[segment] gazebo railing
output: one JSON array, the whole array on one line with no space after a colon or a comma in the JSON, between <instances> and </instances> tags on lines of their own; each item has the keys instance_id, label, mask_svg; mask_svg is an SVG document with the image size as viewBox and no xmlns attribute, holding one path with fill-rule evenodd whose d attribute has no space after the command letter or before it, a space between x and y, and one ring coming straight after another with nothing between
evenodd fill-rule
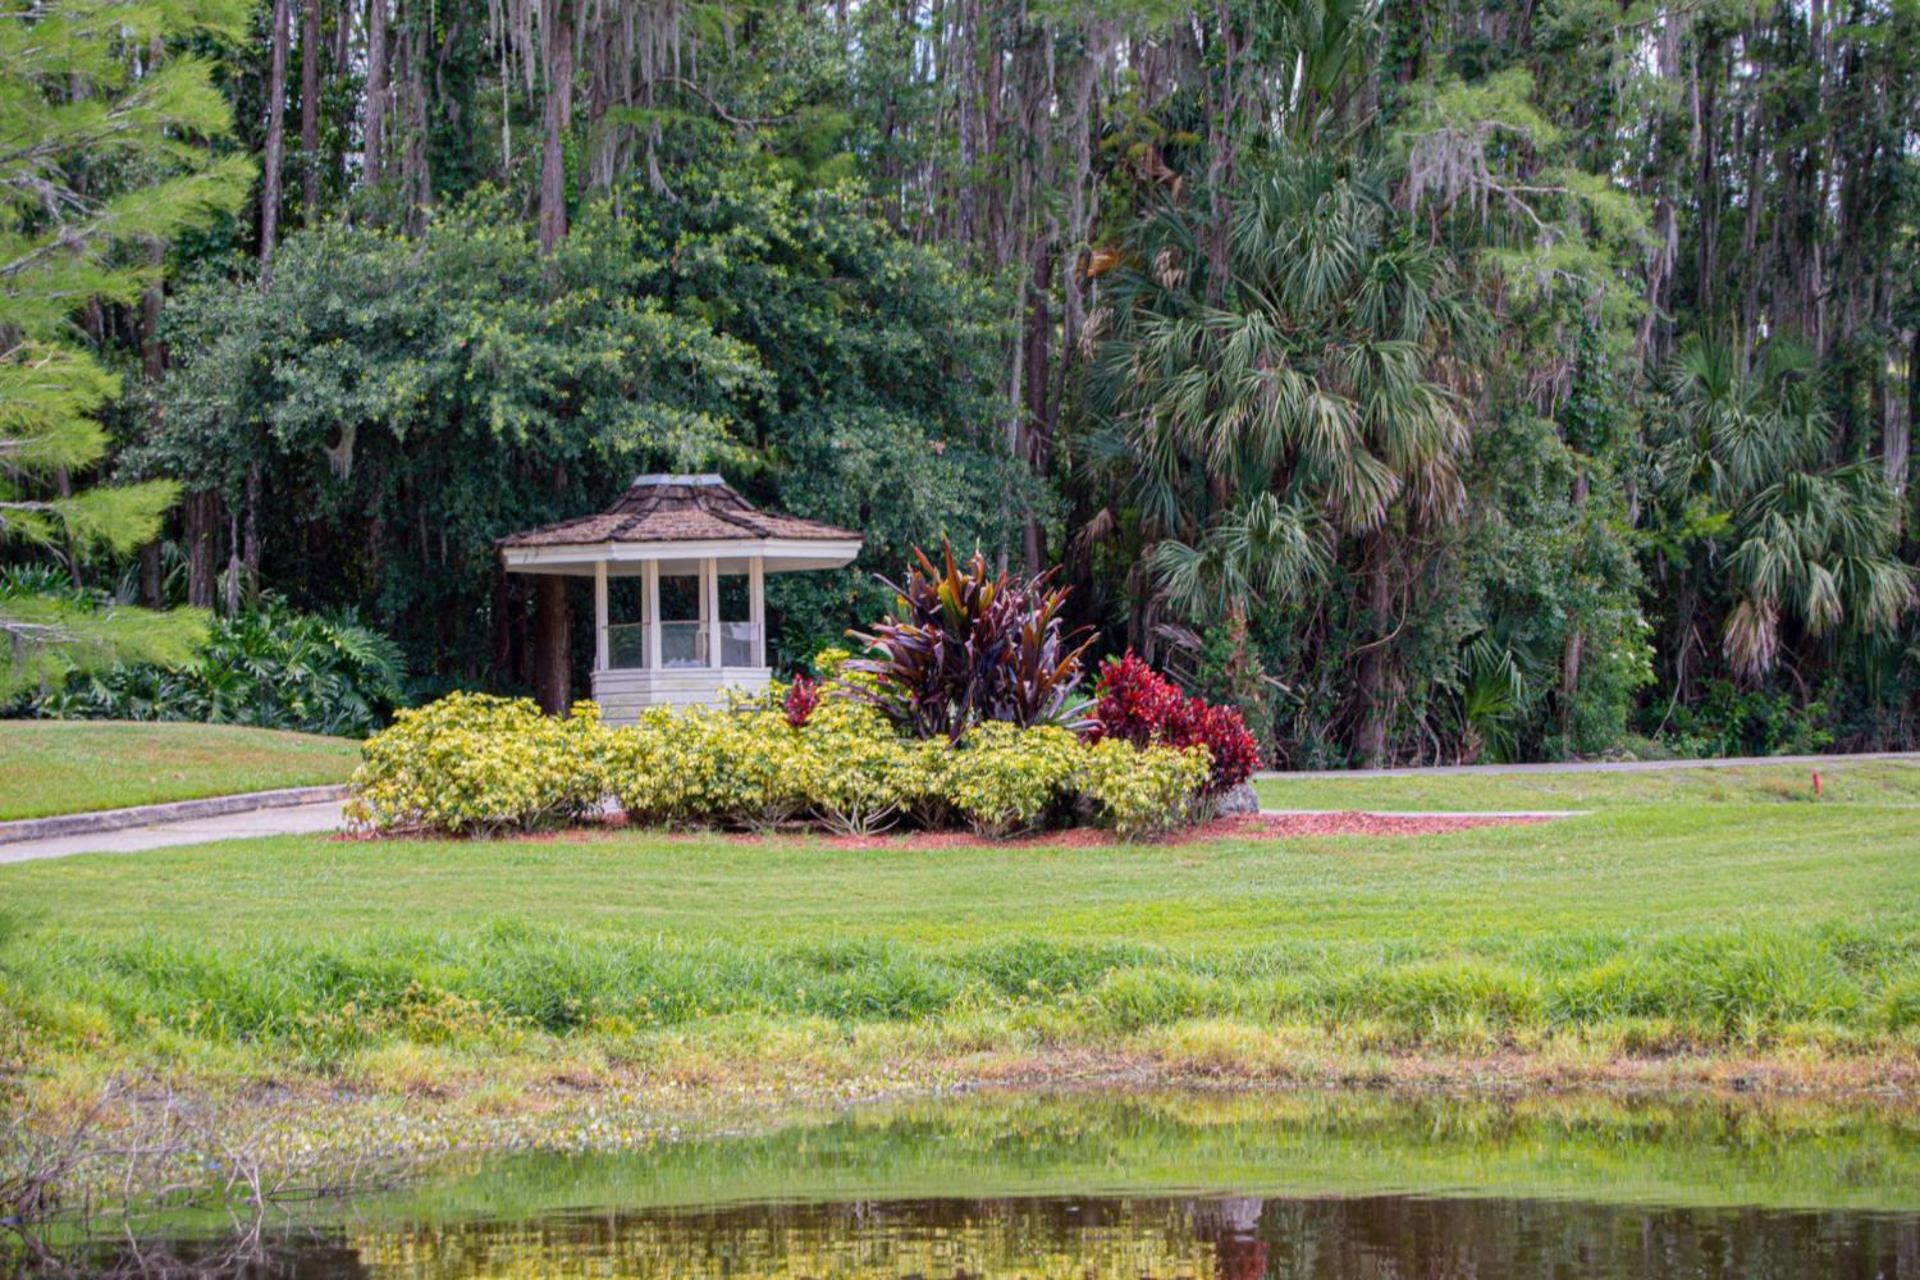
<instances>
[{"instance_id":1,"label":"gazebo railing","mask_svg":"<svg viewBox=\"0 0 1920 1280\"><path fill-rule=\"evenodd\" d=\"M661 623L660 654L662 668L704 668L709 666L709 633L707 623L692 620ZM608 624L608 665L614 669L644 669L648 666L645 623ZM721 666L729 668L753 666L755 628L751 622L721 622Z\"/></svg>"}]
</instances>

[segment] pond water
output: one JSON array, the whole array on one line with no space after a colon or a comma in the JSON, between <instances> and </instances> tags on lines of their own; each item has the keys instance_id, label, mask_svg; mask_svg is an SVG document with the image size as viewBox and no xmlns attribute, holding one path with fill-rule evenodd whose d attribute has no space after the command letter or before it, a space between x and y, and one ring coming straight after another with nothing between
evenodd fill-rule
<instances>
[{"instance_id":1,"label":"pond water","mask_svg":"<svg viewBox=\"0 0 1920 1280\"><path fill-rule=\"evenodd\" d=\"M243 1266L248 1274L314 1278L574 1276L926 1278L1021 1277L1218 1280L1265 1278L1744 1277L1920 1277L1920 1114L1909 1108L1558 1098L1497 1102L1451 1098L1223 1093L1102 1096L985 1095L789 1118L760 1132L621 1153L521 1155L442 1169L402 1190L273 1218L238 1252L230 1225L176 1220L133 1250L101 1244L89 1261L100 1270Z\"/></svg>"}]
</instances>

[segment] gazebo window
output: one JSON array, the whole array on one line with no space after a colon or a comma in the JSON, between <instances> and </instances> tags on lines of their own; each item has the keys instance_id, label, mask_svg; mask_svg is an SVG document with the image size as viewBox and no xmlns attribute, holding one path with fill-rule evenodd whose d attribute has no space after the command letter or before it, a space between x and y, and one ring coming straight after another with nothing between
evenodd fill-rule
<instances>
[{"instance_id":1,"label":"gazebo window","mask_svg":"<svg viewBox=\"0 0 1920 1280\"><path fill-rule=\"evenodd\" d=\"M609 577L608 584L607 668L616 669L643 669L647 667L647 635L645 623L645 579L641 573Z\"/></svg>"},{"instance_id":2,"label":"gazebo window","mask_svg":"<svg viewBox=\"0 0 1920 1280\"><path fill-rule=\"evenodd\" d=\"M659 579L661 667L666 668L703 668L709 665L708 631L702 575L663 571Z\"/></svg>"},{"instance_id":3,"label":"gazebo window","mask_svg":"<svg viewBox=\"0 0 1920 1280\"><path fill-rule=\"evenodd\" d=\"M721 644L721 666L726 667L746 667L759 665L754 655L756 629L749 577L746 573L722 573L719 578L718 592Z\"/></svg>"}]
</instances>

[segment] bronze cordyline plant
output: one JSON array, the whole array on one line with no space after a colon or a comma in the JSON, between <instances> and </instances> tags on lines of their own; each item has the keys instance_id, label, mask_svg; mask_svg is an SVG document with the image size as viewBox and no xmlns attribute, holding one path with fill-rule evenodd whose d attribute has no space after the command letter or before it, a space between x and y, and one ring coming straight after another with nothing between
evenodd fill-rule
<instances>
[{"instance_id":1,"label":"bronze cordyline plant","mask_svg":"<svg viewBox=\"0 0 1920 1280\"><path fill-rule=\"evenodd\" d=\"M853 684L851 694L873 704L902 731L922 739L943 736L956 743L973 724L1005 720L1021 726L1056 725L1079 731L1090 725L1089 700L1077 693L1082 673L1081 658L1092 641L1088 627L1068 633L1062 614L1067 588L1049 588L1052 571L1030 578L991 574L980 552L957 566L951 547L942 541L944 569L937 568L918 547L905 586L880 578L895 594L895 611L868 633L849 631L869 655L847 662L846 670L873 677Z\"/></svg>"}]
</instances>

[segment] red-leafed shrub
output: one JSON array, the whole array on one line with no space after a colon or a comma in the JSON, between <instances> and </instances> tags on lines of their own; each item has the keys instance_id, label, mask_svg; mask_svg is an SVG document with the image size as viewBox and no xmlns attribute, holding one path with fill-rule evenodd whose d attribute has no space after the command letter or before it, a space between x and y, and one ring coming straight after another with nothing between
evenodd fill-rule
<instances>
[{"instance_id":1,"label":"red-leafed shrub","mask_svg":"<svg viewBox=\"0 0 1920 1280\"><path fill-rule=\"evenodd\" d=\"M1130 651L1120 659L1104 662L1096 688L1095 725L1091 736L1120 738L1139 748L1154 744L1178 748L1200 745L1207 746L1213 763L1204 795L1213 799L1247 780L1258 765L1258 748L1238 709L1208 704L1201 698L1188 696Z\"/></svg>"},{"instance_id":2,"label":"red-leafed shrub","mask_svg":"<svg viewBox=\"0 0 1920 1280\"><path fill-rule=\"evenodd\" d=\"M818 684L805 674L798 674L788 689L783 702L783 709L787 723L797 730L805 726L819 702Z\"/></svg>"},{"instance_id":3,"label":"red-leafed shrub","mask_svg":"<svg viewBox=\"0 0 1920 1280\"><path fill-rule=\"evenodd\" d=\"M1178 713L1184 695L1130 650L1120 659L1109 659L1102 665L1096 689L1095 723L1089 735L1095 741L1108 737L1121 739L1140 749L1152 743L1170 718Z\"/></svg>"},{"instance_id":4,"label":"red-leafed shrub","mask_svg":"<svg viewBox=\"0 0 1920 1280\"><path fill-rule=\"evenodd\" d=\"M1206 795L1214 798L1249 780L1258 764L1258 748L1238 709L1222 705L1204 705L1199 698L1191 698L1188 703L1202 706L1184 740L1169 739L1169 746L1205 745L1211 754L1212 768Z\"/></svg>"}]
</instances>

